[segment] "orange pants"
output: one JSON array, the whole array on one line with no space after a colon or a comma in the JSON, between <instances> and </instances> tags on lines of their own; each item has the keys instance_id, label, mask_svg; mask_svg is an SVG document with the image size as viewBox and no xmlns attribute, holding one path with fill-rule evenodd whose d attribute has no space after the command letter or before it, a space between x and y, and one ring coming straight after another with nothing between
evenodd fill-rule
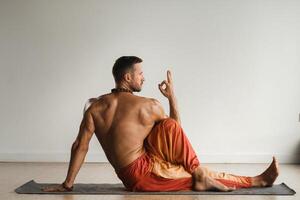
<instances>
[{"instance_id":1,"label":"orange pants","mask_svg":"<svg viewBox=\"0 0 300 200\"><path fill-rule=\"evenodd\" d=\"M179 124L174 120L170 118L167 118L155 125L148 136L145 141L145 146L146 152L133 162L116 173L127 189L133 191L168 191L191 190L193 185L192 173L200 164L195 152L194 151L183 130ZM230 187L243 188L251 187L251 177L243 176L239 176L222 172L216 172L208 170L208 168L203 168L206 172L206 174L225 185Z\"/></svg>"}]
</instances>

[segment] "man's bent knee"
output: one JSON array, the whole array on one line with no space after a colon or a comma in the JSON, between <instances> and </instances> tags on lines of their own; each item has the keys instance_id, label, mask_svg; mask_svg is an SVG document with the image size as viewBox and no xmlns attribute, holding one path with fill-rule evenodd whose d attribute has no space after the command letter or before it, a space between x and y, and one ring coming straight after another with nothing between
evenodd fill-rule
<instances>
[{"instance_id":1,"label":"man's bent knee","mask_svg":"<svg viewBox=\"0 0 300 200\"><path fill-rule=\"evenodd\" d=\"M167 118L161 121L161 122L164 128L181 128L180 124L175 120L171 118Z\"/></svg>"}]
</instances>

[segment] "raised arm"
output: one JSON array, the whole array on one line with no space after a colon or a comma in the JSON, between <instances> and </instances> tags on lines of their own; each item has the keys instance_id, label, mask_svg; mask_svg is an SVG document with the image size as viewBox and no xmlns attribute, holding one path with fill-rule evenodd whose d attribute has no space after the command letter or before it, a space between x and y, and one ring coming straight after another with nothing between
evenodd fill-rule
<instances>
[{"instance_id":1,"label":"raised arm","mask_svg":"<svg viewBox=\"0 0 300 200\"><path fill-rule=\"evenodd\" d=\"M181 123L180 116L179 114L177 102L176 98L174 93L172 76L170 71L168 69L167 74L167 80L162 81L158 86L162 94L167 98L168 98L169 102L170 113L170 117L177 121L180 125Z\"/></svg>"},{"instance_id":2,"label":"raised arm","mask_svg":"<svg viewBox=\"0 0 300 200\"><path fill-rule=\"evenodd\" d=\"M61 185L52 187L48 187L43 189L45 191L52 192L73 190L72 189L75 178L78 173L80 168L81 168L83 162L88 151L89 143L93 134L95 129L92 115L89 110L84 113L84 114L80 127L78 135L72 146L71 150L71 154L67 176L65 180Z\"/></svg>"}]
</instances>

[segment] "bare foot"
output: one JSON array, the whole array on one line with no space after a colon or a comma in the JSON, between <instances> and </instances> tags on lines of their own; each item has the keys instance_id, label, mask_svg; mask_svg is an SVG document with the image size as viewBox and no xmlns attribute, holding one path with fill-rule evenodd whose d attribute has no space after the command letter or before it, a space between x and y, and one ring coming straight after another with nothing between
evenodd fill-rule
<instances>
[{"instance_id":1,"label":"bare foot","mask_svg":"<svg viewBox=\"0 0 300 200\"><path fill-rule=\"evenodd\" d=\"M265 187L272 186L279 174L279 167L278 162L274 156L273 155L273 160L269 167L261 174L260 175L253 178L253 185L256 186L261 187Z\"/></svg>"},{"instance_id":2,"label":"bare foot","mask_svg":"<svg viewBox=\"0 0 300 200\"><path fill-rule=\"evenodd\" d=\"M205 172L200 169L200 167L194 172L193 176L194 180L194 190L199 191L209 191L207 190L220 191L227 192L235 190L237 188L228 187L221 183L206 175Z\"/></svg>"}]
</instances>

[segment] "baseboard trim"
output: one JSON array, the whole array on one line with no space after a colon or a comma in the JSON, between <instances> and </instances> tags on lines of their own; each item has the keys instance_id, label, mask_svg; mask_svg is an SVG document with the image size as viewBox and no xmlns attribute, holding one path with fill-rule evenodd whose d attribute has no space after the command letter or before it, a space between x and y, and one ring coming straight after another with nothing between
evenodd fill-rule
<instances>
[{"instance_id":1,"label":"baseboard trim","mask_svg":"<svg viewBox=\"0 0 300 200\"><path fill-rule=\"evenodd\" d=\"M278 159L279 163L296 164L300 163L300 154L198 154L198 158L201 163L268 163L272 160L272 156L274 156ZM70 157L70 153L0 153L0 162L69 162ZM106 158L104 153L97 153L89 152L86 157L85 162L109 162Z\"/></svg>"}]
</instances>

